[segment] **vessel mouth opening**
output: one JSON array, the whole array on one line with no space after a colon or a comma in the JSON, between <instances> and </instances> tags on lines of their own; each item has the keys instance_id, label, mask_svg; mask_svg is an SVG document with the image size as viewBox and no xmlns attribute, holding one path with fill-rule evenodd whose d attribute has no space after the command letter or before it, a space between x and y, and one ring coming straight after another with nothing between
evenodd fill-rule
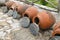
<instances>
[{"instance_id":1,"label":"vessel mouth opening","mask_svg":"<svg viewBox=\"0 0 60 40\"><path fill-rule=\"evenodd\" d=\"M24 14L24 17L30 17L26 14Z\"/></svg>"},{"instance_id":2,"label":"vessel mouth opening","mask_svg":"<svg viewBox=\"0 0 60 40\"><path fill-rule=\"evenodd\" d=\"M35 17L34 22L37 24L39 24L39 18L37 17Z\"/></svg>"},{"instance_id":3,"label":"vessel mouth opening","mask_svg":"<svg viewBox=\"0 0 60 40\"><path fill-rule=\"evenodd\" d=\"M55 34L55 36L60 36L60 34Z\"/></svg>"},{"instance_id":4,"label":"vessel mouth opening","mask_svg":"<svg viewBox=\"0 0 60 40\"><path fill-rule=\"evenodd\" d=\"M13 10L13 8L9 8L12 10Z\"/></svg>"}]
</instances>

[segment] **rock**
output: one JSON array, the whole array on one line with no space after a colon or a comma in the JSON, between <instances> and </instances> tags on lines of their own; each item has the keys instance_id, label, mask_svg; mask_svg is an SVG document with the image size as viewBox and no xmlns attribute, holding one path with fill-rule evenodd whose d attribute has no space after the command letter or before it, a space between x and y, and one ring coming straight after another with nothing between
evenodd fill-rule
<instances>
[{"instance_id":1,"label":"rock","mask_svg":"<svg viewBox=\"0 0 60 40\"><path fill-rule=\"evenodd\" d=\"M49 39L50 40L60 40L60 36L56 36Z\"/></svg>"},{"instance_id":2,"label":"rock","mask_svg":"<svg viewBox=\"0 0 60 40\"><path fill-rule=\"evenodd\" d=\"M15 19L12 18L14 17L9 17L5 20L10 24L14 23L18 23L19 21Z\"/></svg>"},{"instance_id":3,"label":"rock","mask_svg":"<svg viewBox=\"0 0 60 40\"><path fill-rule=\"evenodd\" d=\"M8 16L12 16L14 12L12 11L14 10L9 10L7 14Z\"/></svg>"},{"instance_id":4,"label":"rock","mask_svg":"<svg viewBox=\"0 0 60 40\"><path fill-rule=\"evenodd\" d=\"M17 11L14 10L13 17L14 19L18 19L22 16L18 14Z\"/></svg>"},{"instance_id":5,"label":"rock","mask_svg":"<svg viewBox=\"0 0 60 40\"><path fill-rule=\"evenodd\" d=\"M44 34L44 36L48 36L52 35L49 31L45 31Z\"/></svg>"},{"instance_id":6,"label":"rock","mask_svg":"<svg viewBox=\"0 0 60 40\"><path fill-rule=\"evenodd\" d=\"M0 17L3 16L3 12L0 12Z\"/></svg>"},{"instance_id":7,"label":"rock","mask_svg":"<svg viewBox=\"0 0 60 40\"><path fill-rule=\"evenodd\" d=\"M8 23L4 21L0 21L0 26L8 26Z\"/></svg>"},{"instance_id":8,"label":"rock","mask_svg":"<svg viewBox=\"0 0 60 40\"><path fill-rule=\"evenodd\" d=\"M28 29L23 28L20 30L16 31L12 31L11 34L12 40L36 40L34 36L32 35Z\"/></svg>"},{"instance_id":9,"label":"rock","mask_svg":"<svg viewBox=\"0 0 60 40\"><path fill-rule=\"evenodd\" d=\"M30 23L30 19L28 17L24 17L20 19L19 22L20 23L22 27L27 28L28 27Z\"/></svg>"},{"instance_id":10,"label":"rock","mask_svg":"<svg viewBox=\"0 0 60 40\"><path fill-rule=\"evenodd\" d=\"M12 30L12 29L9 29L4 31L8 34L10 34Z\"/></svg>"},{"instance_id":11,"label":"rock","mask_svg":"<svg viewBox=\"0 0 60 40\"><path fill-rule=\"evenodd\" d=\"M5 13L7 13L8 10L6 6L2 6L4 7L1 7L2 11Z\"/></svg>"},{"instance_id":12,"label":"rock","mask_svg":"<svg viewBox=\"0 0 60 40\"><path fill-rule=\"evenodd\" d=\"M10 0L0 0L0 5L3 5L8 1Z\"/></svg>"},{"instance_id":13,"label":"rock","mask_svg":"<svg viewBox=\"0 0 60 40\"><path fill-rule=\"evenodd\" d=\"M6 34L6 32L0 31L0 38L3 39L4 39L4 38Z\"/></svg>"},{"instance_id":14,"label":"rock","mask_svg":"<svg viewBox=\"0 0 60 40\"><path fill-rule=\"evenodd\" d=\"M12 20L13 18L14 17L10 17L6 18L6 20Z\"/></svg>"},{"instance_id":15,"label":"rock","mask_svg":"<svg viewBox=\"0 0 60 40\"><path fill-rule=\"evenodd\" d=\"M9 34L7 34L4 39L5 40L11 40L11 35Z\"/></svg>"},{"instance_id":16,"label":"rock","mask_svg":"<svg viewBox=\"0 0 60 40\"><path fill-rule=\"evenodd\" d=\"M4 26L4 30L8 30L12 28L10 25L8 26Z\"/></svg>"},{"instance_id":17,"label":"rock","mask_svg":"<svg viewBox=\"0 0 60 40\"><path fill-rule=\"evenodd\" d=\"M4 40L2 39L0 38L0 40Z\"/></svg>"},{"instance_id":18,"label":"rock","mask_svg":"<svg viewBox=\"0 0 60 40\"><path fill-rule=\"evenodd\" d=\"M4 10L0 9L0 13L1 12Z\"/></svg>"},{"instance_id":19,"label":"rock","mask_svg":"<svg viewBox=\"0 0 60 40\"><path fill-rule=\"evenodd\" d=\"M11 33L11 40L20 40L20 36L19 35L20 31L14 31L12 32Z\"/></svg>"},{"instance_id":20,"label":"rock","mask_svg":"<svg viewBox=\"0 0 60 40\"><path fill-rule=\"evenodd\" d=\"M10 24L14 23L12 19L6 19L6 21Z\"/></svg>"},{"instance_id":21,"label":"rock","mask_svg":"<svg viewBox=\"0 0 60 40\"><path fill-rule=\"evenodd\" d=\"M9 17L7 16L9 15L4 14L6 15L2 15L0 18L0 20L4 20Z\"/></svg>"},{"instance_id":22,"label":"rock","mask_svg":"<svg viewBox=\"0 0 60 40\"><path fill-rule=\"evenodd\" d=\"M9 26L13 26L12 27L13 32L15 30L19 30L21 26L20 27L19 23L13 23Z\"/></svg>"},{"instance_id":23,"label":"rock","mask_svg":"<svg viewBox=\"0 0 60 40\"><path fill-rule=\"evenodd\" d=\"M4 18L8 18L8 15L6 14L3 15Z\"/></svg>"},{"instance_id":24,"label":"rock","mask_svg":"<svg viewBox=\"0 0 60 40\"><path fill-rule=\"evenodd\" d=\"M5 0L0 0L0 5L5 3L7 1Z\"/></svg>"},{"instance_id":25,"label":"rock","mask_svg":"<svg viewBox=\"0 0 60 40\"><path fill-rule=\"evenodd\" d=\"M16 23L18 22L19 24L19 20L15 19L12 20Z\"/></svg>"},{"instance_id":26,"label":"rock","mask_svg":"<svg viewBox=\"0 0 60 40\"><path fill-rule=\"evenodd\" d=\"M29 27L30 30L32 34L36 36L37 35L39 34L39 26L35 23L31 23Z\"/></svg>"},{"instance_id":27,"label":"rock","mask_svg":"<svg viewBox=\"0 0 60 40\"><path fill-rule=\"evenodd\" d=\"M5 40L11 40L11 38L10 37L6 37Z\"/></svg>"},{"instance_id":28,"label":"rock","mask_svg":"<svg viewBox=\"0 0 60 40\"><path fill-rule=\"evenodd\" d=\"M0 26L0 30L1 29L5 26Z\"/></svg>"}]
</instances>

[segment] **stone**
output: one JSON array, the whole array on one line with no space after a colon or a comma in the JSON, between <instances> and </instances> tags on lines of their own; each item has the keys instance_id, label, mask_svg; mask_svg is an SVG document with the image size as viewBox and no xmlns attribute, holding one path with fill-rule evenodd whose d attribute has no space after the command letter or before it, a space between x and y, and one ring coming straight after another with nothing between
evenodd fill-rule
<instances>
[{"instance_id":1,"label":"stone","mask_svg":"<svg viewBox=\"0 0 60 40\"><path fill-rule=\"evenodd\" d=\"M9 10L7 14L8 16L12 16L14 12L12 11L14 10Z\"/></svg>"},{"instance_id":2,"label":"stone","mask_svg":"<svg viewBox=\"0 0 60 40\"><path fill-rule=\"evenodd\" d=\"M15 30L19 30L21 26L19 26L19 23L13 23L9 26L13 26L12 27L13 32Z\"/></svg>"},{"instance_id":3,"label":"stone","mask_svg":"<svg viewBox=\"0 0 60 40\"><path fill-rule=\"evenodd\" d=\"M35 23L31 23L29 27L31 33L36 36L37 35L39 34L39 26Z\"/></svg>"},{"instance_id":4,"label":"stone","mask_svg":"<svg viewBox=\"0 0 60 40\"><path fill-rule=\"evenodd\" d=\"M5 19L7 20L6 21L10 24L20 22L16 19L13 19L13 17L9 17Z\"/></svg>"},{"instance_id":5,"label":"stone","mask_svg":"<svg viewBox=\"0 0 60 40\"><path fill-rule=\"evenodd\" d=\"M60 36L56 36L49 39L50 40L60 40Z\"/></svg>"},{"instance_id":6,"label":"stone","mask_svg":"<svg viewBox=\"0 0 60 40\"><path fill-rule=\"evenodd\" d=\"M5 14L1 16L0 19L0 20L4 20L9 17L8 16L8 15Z\"/></svg>"},{"instance_id":7,"label":"stone","mask_svg":"<svg viewBox=\"0 0 60 40\"><path fill-rule=\"evenodd\" d=\"M13 17L10 17L6 18L6 20L10 20L14 18Z\"/></svg>"},{"instance_id":8,"label":"stone","mask_svg":"<svg viewBox=\"0 0 60 40\"><path fill-rule=\"evenodd\" d=\"M20 19L19 22L20 23L22 27L27 28L28 27L30 23L30 19L28 17L24 17Z\"/></svg>"},{"instance_id":9,"label":"stone","mask_svg":"<svg viewBox=\"0 0 60 40\"><path fill-rule=\"evenodd\" d=\"M4 30L8 30L12 28L10 25L8 26L4 26L4 28L3 26Z\"/></svg>"},{"instance_id":10,"label":"stone","mask_svg":"<svg viewBox=\"0 0 60 40\"><path fill-rule=\"evenodd\" d=\"M44 34L44 36L48 36L52 35L49 31L45 31Z\"/></svg>"},{"instance_id":11,"label":"stone","mask_svg":"<svg viewBox=\"0 0 60 40\"><path fill-rule=\"evenodd\" d=\"M1 29L5 26L0 26L0 30Z\"/></svg>"},{"instance_id":12,"label":"stone","mask_svg":"<svg viewBox=\"0 0 60 40\"><path fill-rule=\"evenodd\" d=\"M13 19L14 22L18 22L19 24L19 20L15 19Z\"/></svg>"},{"instance_id":13,"label":"stone","mask_svg":"<svg viewBox=\"0 0 60 40\"><path fill-rule=\"evenodd\" d=\"M14 23L13 22L13 21L14 20L10 19L5 20L10 24Z\"/></svg>"},{"instance_id":14,"label":"stone","mask_svg":"<svg viewBox=\"0 0 60 40\"><path fill-rule=\"evenodd\" d=\"M2 7L1 8L4 13L6 13L8 12L8 10L6 6L4 6Z\"/></svg>"},{"instance_id":15,"label":"stone","mask_svg":"<svg viewBox=\"0 0 60 40\"><path fill-rule=\"evenodd\" d=\"M19 32L20 33L19 31L14 31L12 32L11 33L11 40L20 40Z\"/></svg>"},{"instance_id":16,"label":"stone","mask_svg":"<svg viewBox=\"0 0 60 40\"><path fill-rule=\"evenodd\" d=\"M1 12L0 11L0 15L3 15L5 13Z\"/></svg>"},{"instance_id":17,"label":"stone","mask_svg":"<svg viewBox=\"0 0 60 40\"><path fill-rule=\"evenodd\" d=\"M17 11L14 10L13 13L14 11L13 16L14 19L18 19L22 16L18 14Z\"/></svg>"},{"instance_id":18,"label":"stone","mask_svg":"<svg viewBox=\"0 0 60 40\"><path fill-rule=\"evenodd\" d=\"M0 9L0 13L1 12L4 10Z\"/></svg>"},{"instance_id":19,"label":"stone","mask_svg":"<svg viewBox=\"0 0 60 40\"><path fill-rule=\"evenodd\" d=\"M8 34L10 34L12 30L12 29L9 29L4 31Z\"/></svg>"},{"instance_id":20,"label":"stone","mask_svg":"<svg viewBox=\"0 0 60 40\"><path fill-rule=\"evenodd\" d=\"M7 0L0 0L0 5L4 4L6 1Z\"/></svg>"},{"instance_id":21,"label":"stone","mask_svg":"<svg viewBox=\"0 0 60 40\"><path fill-rule=\"evenodd\" d=\"M8 26L8 23L4 21L0 21L0 26Z\"/></svg>"},{"instance_id":22,"label":"stone","mask_svg":"<svg viewBox=\"0 0 60 40\"><path fill-rule=\"evenodd\" d=\"M4 38L6 34L6 32L0 31L0 38L3 39L4 39Z\"/></svg>"}]
</instances>

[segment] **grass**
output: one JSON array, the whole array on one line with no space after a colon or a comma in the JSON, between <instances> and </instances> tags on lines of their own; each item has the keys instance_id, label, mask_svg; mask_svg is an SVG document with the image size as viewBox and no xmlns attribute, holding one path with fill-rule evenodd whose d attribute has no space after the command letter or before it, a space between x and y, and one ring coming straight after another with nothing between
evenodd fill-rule
<instances>
[{"instance_id":1,"label":"grass","mask_svg":"<svg viewBox=\"0 0 60 40\"><path fill-rule=\"evenodd\" d=\"M50 0L50 2L51 2L57 7L58 6L58 2L54 0ZM51 4L50 4L45 5L53 8L54 8Z\"/></svg>"},{"instance_id":2,"label":"grass","mask_svg":"<svg viewBox=\"0 0 60 40\"><path fill-rule=\"evenodd\" d=\"M52 5L48 3L43 0L41 0L35 3L40 4L41 4L46 6L54 8ZM51 2L56 6L58 5L58 2L55 0L48 0ZM36 1L34 0L29 0L32 1Z\"/></svg>"}]
</instances>

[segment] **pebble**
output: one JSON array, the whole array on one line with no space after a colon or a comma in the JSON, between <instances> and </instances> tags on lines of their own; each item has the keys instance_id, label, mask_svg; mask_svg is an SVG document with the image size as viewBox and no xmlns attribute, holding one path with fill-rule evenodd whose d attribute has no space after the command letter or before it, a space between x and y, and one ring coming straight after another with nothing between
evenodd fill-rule
<instances>
[{"instance_id":1,"label":"pebble","mask_svg":"<svg viewBox=\"0 0 60 40\"><path fill-rule=\"evenodd\" d=\"M10 18L13 14L14 13L13 10L9 10L7 14Z\"/></svg>"},{"instance_id":2,"label":"pebble","mask_svg":"<svg viewBox=\"0 0 60 40\"><path fill-rule=\"evenodd\" d=\"M30 19L28 17L24 17L20 19L19 22L20 23L22 27L27 28L28 27L30 23Z\"/></svg>"},{"instance_id":3,"label":"pebble","mask_svg":"<svg viewBox=\"0 0 60 40\"><path fill-rule=\"evenodd\" d=\"M32 34L35 36L39 34L39 26L35 23L31 23L29 27Z\"/></svg>"},{"instance_id":4,"label":"pebble","mask_svg":"<svg viewBox=\"0 0 60 40\"><path fill-rule=\"evenodd\" d=\"M8 23L4 21L0 21L0 26L7 26L8 24Z\"/></svg>"},{"instance_id":5,"label":"pebble","mask_svg":"<svg viewBox=\"0 0 60 40\"><path fill-rule=\"evenodd\" d=\"M18 28L22 26L19 26L19 23L13 23L12 25L11 23L12 29L13 30L18 29L19 30L21 28Z\"/></svg>"},{"instance_id":6,"label":"pebble","mask_svg":"<svg viewBox=\"0 0 60 40\"><path fill-rule=\"evenodd\" d=\"M4 38L6 34L6 32L0 31L0 38L3 39L4 39Z\"/></svg>"},{"instance_id":7,"label":"pebble","mask_svg":"<svg viewBox=\"0 0 60 40\"><path fill-rule=\"evenodd\" d=\"M1 15L0 18L0 20L4 20L9 17L5 14L6 15Z\"/></svg>"},{"instance_id":8,"label":"pebble","mask_svg":"<svg viewBox=\"0 0 60 40\"><path fill-rule=\"evenodd\" d=\"M60 40L60 36L56 36L49 39L50 40Z\"/></svg>"},{"instance_id":9,"label":"pebble","mask_svg":"<svg viewBox=\"0 0 60 40\"><path fill-rule=\"evenodd\" d=\"M18 14L17 11L14 10L13 15L14 20L15 19L18 19L22 16Z\"/></svg>"},{"instance_id":10,"label":"pebble","mask_svg":"<svg viewBox=\"0 0 60 40\"><path fill-rule=\"evenodd\" d=\"M6 1L7 0L0 0L0 4L4 4Z\"/></svg>"},{"instance_id":11,"label":"pebble","mask_svg":"<svg viewBox=\"0 0 60 40\"><path fill-rule=\"evenodd\" d=\"M8 30L11 29L11 26L4 26L4 30Z\"/></svg>"},{"instance_id":12,"label":"pebble","mask_svg":"<svg viewBox=\"0 0 60 40\"><path fill-rule=\"evenodd\" d=\"M44 36L50 36L52 34L48 31L45 31L44 34Z\"/></svg>"},{"instance_id":13,"label":"pebble","mask_svg":"<svg viewBox=\"0 0 60 40\"><path fill-rule=\"evenodd\" d=\"M2 7L1 8L4 13L6 13L8 12L8 10L6 6L4 6Z\"/></svg>"}]
</instances>

